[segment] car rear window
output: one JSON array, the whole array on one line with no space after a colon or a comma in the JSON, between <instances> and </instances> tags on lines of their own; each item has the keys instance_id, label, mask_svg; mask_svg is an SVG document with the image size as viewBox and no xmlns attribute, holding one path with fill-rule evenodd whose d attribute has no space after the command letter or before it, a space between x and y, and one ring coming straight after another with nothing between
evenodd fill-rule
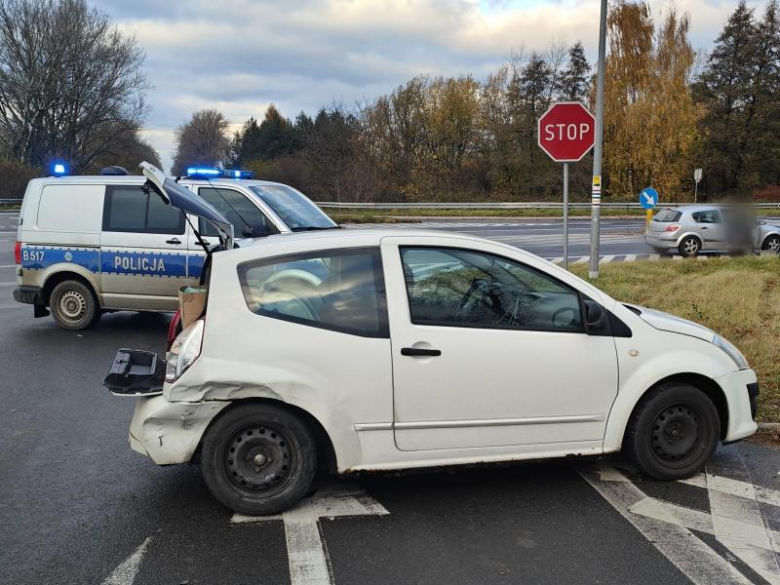
<instances>
[{"instance_id":1,"label":"car rear window","mask_svg":"<svg viewBox=\"0 0 780 585\"><path fill-rule=\"evenodd\" d=\"M680 221L679 220L682 214L678 211L670 209L664 209L659 211L654 218L654 221L668 223Z\"/></svg>"}]
</instances>

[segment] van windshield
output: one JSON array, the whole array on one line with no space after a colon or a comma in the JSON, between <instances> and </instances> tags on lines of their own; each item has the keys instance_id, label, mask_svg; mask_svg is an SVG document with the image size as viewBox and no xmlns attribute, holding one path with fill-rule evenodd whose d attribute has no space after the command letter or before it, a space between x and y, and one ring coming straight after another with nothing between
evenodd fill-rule
<instances>
[{"instance_id":1,"label":"van windshield","mask_svg":"<svg viewBox=\"0 0 780 585\"><path fill-rule=\"evenodd\" d=\"M316 230L338 228L337 224L332 220L313 203L293 188L282 185L254 185L249 188L264 202L294 231Z\"/></svg>"}]
</instances>

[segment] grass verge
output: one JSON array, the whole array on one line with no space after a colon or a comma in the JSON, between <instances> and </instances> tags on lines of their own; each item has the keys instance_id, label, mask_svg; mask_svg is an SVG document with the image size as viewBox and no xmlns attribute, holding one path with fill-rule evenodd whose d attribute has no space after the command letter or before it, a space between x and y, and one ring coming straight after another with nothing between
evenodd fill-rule
<instances>
[{"instance_id":1,"label":"grass verge","mask_svg":"<svg viewBox=\"0 0 780 585\"><path fill-rule=\"evenodd\" d=\"M780 422L780 257L742 257L690 261L641 262L609 264L600 268L600 278L593 283L618 300L639 304L674 314L709 327L736 345L746 356L751 366L757 373L760 385L759 406L759 421ZM571 270L580 277L587 278L587 267L577 265Z\"/></svg>"},{"instance_id":2,"label":"grass verge","mask_svg":"<svg viewBox=\"0 0 780 585\"><path fill-rule=\"evenodd\" d=\"M324 207L324 211L338 223L392 223L402 221L411 221L407 218L423 219L432 218L488 217L507 218L540 217L562 217L562 211L558 209L539 208L535 209L358 209L342 210ZM626 216L642 218L646 215L645 211L640 209L622 209L602 208L602 217L621 217ZM569 217L590 217L590 209L571 209ZM760 209L757 214L768 217L780 217L780 209Z\"/></svg>"}]
</instances>

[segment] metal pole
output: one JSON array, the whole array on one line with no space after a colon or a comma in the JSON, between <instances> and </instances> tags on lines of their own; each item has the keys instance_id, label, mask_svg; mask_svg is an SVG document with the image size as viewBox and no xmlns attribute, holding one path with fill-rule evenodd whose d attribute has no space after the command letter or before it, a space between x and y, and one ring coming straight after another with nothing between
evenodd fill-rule
<instances>
[{"instance_id":1,"label":"metal pole","mask_svg":"<svg viewBox=\"0 0 780 585\"><path fill-rule=\"evenodd\" d=\"M600 219L602 158L603 138L604 103L605 65L607 6L607 0L601 0L600 23L598 58L597 89L596 96L596 118L592 192L591 209L591 230L589 276L592 280L599 277L599 251Z\"/></svg>"},{"instance_id":2,"label":"metal pole","mask_svg":"<svg viewBox=\"0 0 780 585\"><path fill-rule=\"evenodd\" d=\"M695 190L694 199L694 203L697 203L697 196L698 184L698 180L696 180L695 183Z\"/></svg>"},{"instance_id":3,"label":"metal pole","mask_svg":"<svg viewBox=\"0 0 780 585\"><path fill-rule=\"evenodd\" d=\"M569 256L568 251L568 243L569 239L568 234L568 219L569 197L569 167L568 163L563 163L563 265L564 269L568 269L568 260Z\"/></svg>"}]
</instances>

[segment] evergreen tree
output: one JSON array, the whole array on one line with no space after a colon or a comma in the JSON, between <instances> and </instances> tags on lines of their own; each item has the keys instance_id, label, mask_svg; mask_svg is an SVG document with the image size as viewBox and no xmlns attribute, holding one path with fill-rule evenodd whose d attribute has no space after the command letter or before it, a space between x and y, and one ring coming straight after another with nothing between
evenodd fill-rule
<instances>
[{"instance_id":1,"label":"evergreen tree","mask_svg":"<svg viewBox=\"0 0 780 585\"><path fill-rule=\"evenodd\" d=\"M559 90L563 99L567 101L574 101L587 102L590 88L591 68L585 56L584 48L580 40L569 49L569 57L567 67L563 72L559 84Z\"/></svg>"}]
</instances>

